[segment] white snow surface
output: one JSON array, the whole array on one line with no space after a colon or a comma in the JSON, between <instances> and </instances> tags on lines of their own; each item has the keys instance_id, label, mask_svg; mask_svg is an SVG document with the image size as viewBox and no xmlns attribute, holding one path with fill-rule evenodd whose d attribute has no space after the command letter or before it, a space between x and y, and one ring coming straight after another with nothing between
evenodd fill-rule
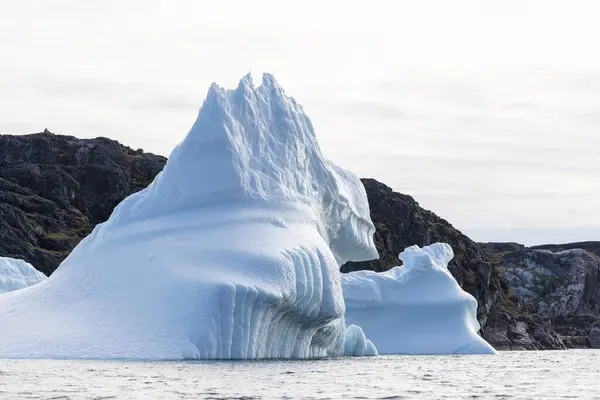
<instances>
[{"instance_id":1,"label":"white snow surface","mask_svg":"<svg viewBox=\"0 0 600 400\"><path fill-rule=\"evenodd\" d=\"M285 93L270 74L264 74L261 85L255 88L248 74L235 90L225 90L213 83L191 131L173 151L164 170L148 188L130 196L118 205L107 222L98 226L75 249L45 283L0 296L0 358L246 359L271 358L303 358L374 354L374 347L353 327L346 341L345 310L340 281L340 263L377 258L366 193L358 178L322 157L311 122L297 103Z\"/></svg>"},{"instance_id":2,"label":"white snow surface","mask_svg":"<svg viewBox=\"0 0 600 400\"><path fill-rule=\"evenodd\" d=\"M16 259L5 257L0 257L0 294L9 292L25 288L40 283L48 278L42 273L38 271L30 264L20 259Z\"/></svg>"},{"instance_id":3,"label":"white snow surface","mask_svg":"<svg viewBox=\"0 0 600 400\"><path fill-rule=\"evenodd\" d=\"M405 249L399 257L404 264L382 273L370 271L357 271L342 275L342 285L346 308L345 318L347 323L361 326L365 334L374 344L380 354L494 354L496 350L476 333L481 329L476 317L477 303L475 298L462 290L446 267L454 255L451 247L444 243L436 243L425 247L412 246Z\"/></svg>"}]
</instances>

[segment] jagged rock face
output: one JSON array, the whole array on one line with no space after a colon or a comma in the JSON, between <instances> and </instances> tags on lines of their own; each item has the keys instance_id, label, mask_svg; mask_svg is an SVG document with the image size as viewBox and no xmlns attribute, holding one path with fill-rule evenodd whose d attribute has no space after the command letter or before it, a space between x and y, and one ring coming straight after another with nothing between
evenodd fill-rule
<instances>
[{"instance_id":1,"label":"jagged rock face","mask_svg":"<svg viewBox=\"0 0 600 400\"><path fill-rule=\"evenodd\" d=\"M553 327L556 332L558 332L567 347L572 348L581 348L596 347L596 340L600 338L595 336L600 332L596 332L594 326L600 326L600 319L594 315L588 314L582 315L568 315L556 317L552 321Z\"/></svg>"},{"instance_id":2,"label":"jagged rock face","mask_svg":"<svg viewBox=\"0 0 600 400\"><path fill-rule=\"evenodd\" d=\"M590 347L595 348L600 348L600 319L599 319L593 323L590 329L589 337L589 341Z\"/></svg>"},{"instance_id":3,"label":"jagged rock face","mask_svg":"<svg viewBox=\"0 0 600 400\"><path fill-rule=\"evenodd\" d=\"M54 135L47 131L43 133L27 135L0 135L0 255L23 259L32 264L38 269L49 276L80 240L90 233L95 225L106 220L116 205L127 196L146 187L161 170L166 162L166 158L129 148L107 138L83 139L68 136Z\"/></svg>"},{"instance_id":4,"label":"jagged rock face","mask_svg":"<svg viewBox=\"0 0 600 400\"><path fill-rule=\"evenodd\" d=\"M567 347L562 338L554 329L550 318L542 318L524 304L516 303L516 300L510 296L510 290L503 301L495 303L492 307L488 319L488 325L483 335L488 342L493 343L495 348L499 350L527 350L560 349Z\"/></svg>"},{"instance_id":5,"label":"jagged rock face","mask_svg":"<svg viewBox=\"0 0 600 400\"><path fill-rule=\"evenodd\" d=\"M555 318L559 316L575 314L587 314L600 315L600 258L582 249L567 250L556 253L546 250L525 249L526 250L509 253L501 259L500 265L504 270L506 280L517 295L519 299L535 309L540 316Z\"/></svg>"},{"instance_id":6,"label":"jagged rock face","mask_svg":"<svg viewBox=\"0 0 600 400\"><path fill-rule=\"evenodd\" d=\"M490 243L480 244L497 269L502 272L509 287L508 293L515 295L518 307L531 310L533 319L528 325L539 329L533 331L531 336L542 344L554 337L566 347L573 348L594 346L596 342L592 335L597 335L593 328L600 314L600 242L581 242L568 244L535 246L530 248L514 243ZM496 330L493 334L500 335Z\"/></svg>"},{"instance_id":7,"label":"jagged rock face","mask_svg":"<svg viewBox=\"0 0 600 400\"><path fill-rule=\"evenodd\" d=\"M529 247L531 249L544 250L548 250L554 252L559 252L567 250L576 249L582 249L590 253L600 257L600 241L587 241L583 242L579 242L562 244L548 244Z\"/></svg>"}]
</instances>

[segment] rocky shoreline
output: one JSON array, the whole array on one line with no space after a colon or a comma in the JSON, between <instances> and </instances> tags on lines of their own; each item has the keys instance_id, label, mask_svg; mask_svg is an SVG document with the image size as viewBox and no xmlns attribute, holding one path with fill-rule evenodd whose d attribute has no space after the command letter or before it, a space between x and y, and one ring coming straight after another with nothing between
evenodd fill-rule
<instances>
[{"instance_id":1,"label":"rocky shoreline","mask_svg":"<svg viewBox=\"0 0 600 400\"><path fill-rule=\"evenodd\" d=\"M375 240L380 256L378 260L342 265L342 272L364 269L383 271L399 264L397 256L405 247L416 244L422 246L441 241L450 243L456 255L448 267L461 286L479 301L478 318L481 324L483 337L498 349L522 350L600 347L600 241L529 247L514 243L477 243L463 234L448 222L422 207L410 196L395 192L384 184L372 179L363 179L371 210L371 217L376 227ZM130 148L108 138L80 139L70 136L57 135L45 132L27 135L0 135L0 256L24 259L47 275L51 274L76 245L99 223L107 219L116 205L124 198L150 184L166 163L167 158Z\"/></svg>"}]
</instances>

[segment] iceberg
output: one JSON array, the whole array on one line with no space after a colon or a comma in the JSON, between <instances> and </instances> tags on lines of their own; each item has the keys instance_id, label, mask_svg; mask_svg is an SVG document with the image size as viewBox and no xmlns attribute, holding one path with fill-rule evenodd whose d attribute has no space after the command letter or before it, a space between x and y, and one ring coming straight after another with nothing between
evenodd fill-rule
<instances>
[{"instance_id":1,"label":"iceberg","mask_svg":"<svg viewBox=\"0 0 600 400\"><path fill-rule=\"evenodd\" d=\"M345 262L378 258L373 239L374 229L364 188L356 176L330 162L322 155L311 122L299 104L285 93L270 73L265 75L257 88L248 74L234 90L226 90L213 83L188 135L173 151L166 166L149 187L121 201L106 223L98 225L73 251L45 283L0 296L0 358L251 359L276 358L305 358L376 354L376 350L356 328L346 330L339 266Z\"/></svg>"},{"instance_id":2,"label":"iceberg","mask_svg":"<svg viewBox=\"0 0 600 400\"><path fill-rule=\"evenodd\" d=\"M0 257L0 294L26 288L30 286L35 285L47 279L47 277L42 273L38 271L30 264L20 259L16 259L5 257Z\"/></svg>"},{"instance_id":3,"label":"iceberg","mask_svg":"<svg viewBox=\"0 0 600 400\"><path fill-rule=\"evenodd\" d=\"M356 271L342 275L342 286L346 307L345 319L348 324L354 324L362 327L364 333L374 344L380 354L494 354L496 350L477 334L481 327L476 319L477 302L474 297L463 291L448 270L447 265L454 256L452 249L447 243L436 243L425 247L412 246L405 249L399 256L404 265L381 273L370 271Z\"/></svg>"},{"instance_id":4,"label":"iceberg","mask_svg":"<svg viewBox=\"0 0 600 400\"><path fill-rule=\"evenodd\" d=\"M377 356L379 353L371 340L367 339L361 327L355 325L351 325L346 328L344 350L344 356Z\"/></svg>"}]
</instances>

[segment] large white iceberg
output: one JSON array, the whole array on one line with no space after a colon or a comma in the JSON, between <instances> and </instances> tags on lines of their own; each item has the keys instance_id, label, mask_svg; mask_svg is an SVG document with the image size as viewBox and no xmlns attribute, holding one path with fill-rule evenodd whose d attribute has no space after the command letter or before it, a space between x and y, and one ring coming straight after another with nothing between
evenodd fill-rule
<instances>
[{"instance_id":1,"label":"large white iceberg","mask_svg":"<svg viewBox=\"0 0 600 400\"><path fill-rule=\"evenodd\" d=\"M0 257L0 294L9 292L25 288L40 283L48 278L42 273L38 271L30 264L20 259L16 259L5 257Z\"/></svg>"},{"instance_id":2,"label":"large white iceberg","mask_svg":"<svg viewBox=\"0 0 600 400\"><path fill-rule=\"evenodd\" d=\"M353 327L347 341L339 265L350 260L369 260L377 257L366 195L358 178L323 158L309 119L293 98L287 97L271 75L265 74L259 87L254 86L249 75L243 78L235 90L225 90L213 84L189 134L173 151L166 166L149 187L129 197L117 206L107 222L96 227L90 236L83 240L45 283L0 296L0 357L41 358L233 359L326 357L347 354L374 354L374 349Z\"/></svg>"},{"instance_id":3,"label":"large white iceberg","mask_svg":"<svg viewBox=\"0 0 600 400\"><path fill-rule=\"evenodd\" d=\"M342 275L342 285L346 308L346 323L360 325L366 336L373 342L380 354L494 354L496 350L476 333L481 329L476 317L477 303L474 297L462 290L447 268L448 263L454 255L451 247L443 242L421 248L417 246L408 247L400 255L403 265L381 273L370 271L356 271Z\"/></svg>"}]
</instances>

